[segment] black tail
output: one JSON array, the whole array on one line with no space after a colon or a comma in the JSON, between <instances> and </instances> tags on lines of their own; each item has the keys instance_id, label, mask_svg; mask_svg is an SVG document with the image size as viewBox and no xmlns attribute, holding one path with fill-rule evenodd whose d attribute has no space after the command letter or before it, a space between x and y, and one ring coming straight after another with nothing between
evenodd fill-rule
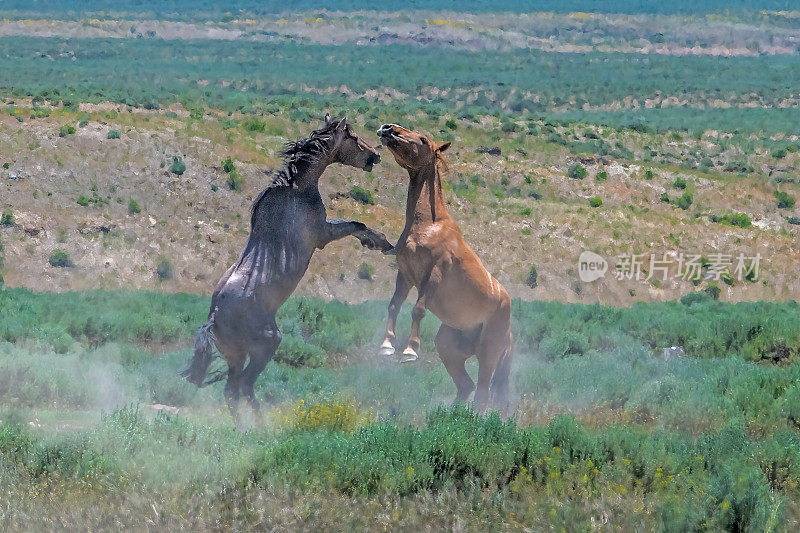
<instances>
[{"instance_id":1,"label":"black tail","mask_svg":"<svg viewBox=\"0 0 800 533\"><path fill-rule=\"evenodd\" d=\"M210 365L213 359L214 341L214 335L213 331L215 310L210 316L205 325L200 328L195 339L194 355L188 362L187 366L178 372L189 381L199 387L206 386L203 382L207 374Z\"/></svg>"}]
</instances>

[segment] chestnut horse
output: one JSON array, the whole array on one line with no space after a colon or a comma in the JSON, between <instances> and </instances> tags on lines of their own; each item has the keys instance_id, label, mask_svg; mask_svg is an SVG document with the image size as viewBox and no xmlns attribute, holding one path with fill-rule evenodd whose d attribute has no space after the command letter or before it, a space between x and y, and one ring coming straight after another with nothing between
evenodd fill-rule
<instances>
[{"instance_id":1,"label":"chestnut horse","mask_svg":"<svg viewBox=\"0 0 800 533\"><path fill-rule=\"evenodd\" d=\"M435 340L436 350L458 389L455 402L464 402L475 391L474 403L481 410L488 404L490 383L495 406L504 409L508 407L508 381L511 362L510 299L505 289L486 269L478 257L465 241L461 231L446 209L440 176L446 164L441 154L451 146L449 142L438 145L425 136L393 124L385 124L377 131L382 143L391 151L399 165L407 170L410 177L405 227L396 245L398 272L395 291L389 305L386 336L380 351L384 355L394 355L395 327L397 315L412 286L418 289L418 299L413 309L410 337L401 358L403 362L416 360L420 344L419 335L420 323L429 308L442 322ZM472 355L476 355L479 362L477 390L465 367L465 362Z\"/></svg>"}]
</instances>

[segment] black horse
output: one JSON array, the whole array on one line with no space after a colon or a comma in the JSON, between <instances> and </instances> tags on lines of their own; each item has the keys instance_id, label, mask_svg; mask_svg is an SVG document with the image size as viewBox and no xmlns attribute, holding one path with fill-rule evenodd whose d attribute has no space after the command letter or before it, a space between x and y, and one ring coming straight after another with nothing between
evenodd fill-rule
<instances>
[{"instance_id":1,"label":"black horse","mask_svg":"<svg viewBox=\"0 0 800 533\"><path fill-rule=\"evenodd\" d=\"M274 354L282 339L275 319L277 311L293 292L306 271L313 253L330 242L351 235L356 237L368 248L388 253L394 249L383 234L368 228L361 222L327 221L326 212L318 187L318 182L328 164L339 163L368 171L381 159L376 149L357 137L345 119L333 120L326 116L325 125L307 138L287 144L283 169L273 173L272 183L260 193L252 205L250 237L240 259L224 273L213 295L208 319L196 337L194 355L181 374L197 386L203 386L216 380L204 382L210 364L214 344L228 364L227 381L225 395L229 407L234 411L241 395L248 399L255 410L259 408L254 392L254 383Z\"/></svg>"}]
</instances>

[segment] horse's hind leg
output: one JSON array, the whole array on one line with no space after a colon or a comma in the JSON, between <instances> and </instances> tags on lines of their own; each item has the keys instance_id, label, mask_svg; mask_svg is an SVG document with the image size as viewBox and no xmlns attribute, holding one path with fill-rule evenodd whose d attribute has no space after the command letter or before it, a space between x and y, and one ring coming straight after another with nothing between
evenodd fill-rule
<instances>
[{"instance_id":1,"label":"horse's hind leg","mask_svg":"<svg viewBox=\"0 0 800 533\"><path fill-rule=\"evenodd\" d=\"M251 344L249 363L242 373L241 382L241 392L244 397L247 398L253 409L257 411L259 408L259 404L255 397L254 386L256 380L273 356L281 341L281 335L273 317L271 323L264 331L263 337Z\"/></svg>"},{"instance_id":2,"label":"horse's hind leg","mask_svg":"<svg viewBox=\"0 0 800 533\"><path fill-rule=\"evenodd\" d=\"M477 410L485 410L488 404L489 396L489 387L498 365L504 357L510 357L511 334L510 329L510 310L508 306L502 306L494 316L484 326L478 345L477 357L479 362L478 382L474 400ZM498 393L503 394L507 393L502 383L503 379L498 376ZM500 369L505 372L509 369L502 365ZM503 402L504 398L496 398L496 401Z\"/></svg>"},{"instance_id":3,"label":"horse's hind leg","mask_svg":"<svg viewBox=\"0 0 800 533\"><path fill-rule=\"evenodd\" d=\"M241 359L233 363L229 362L228 376L224 392L227 404L230 410L235 413L240 395L240 384L243 368L243 362Z\"/></svg>"},{"instance_id":4,"label":"horse's hind leg","mask_svg":"<svg viewBox=\"0 0 800 533\"><path fill-rule=\"evenodd\" d=\"M470 395L475 389L475 384L465 369L465 363L471 354L465 345L465 340L461 331L442 324L435 339L435 345L440 358L457 387L457 394L454 403L462 403L467 401Z\"/></svg>"},{"instance_id":5,"label":"horse's hind leg","mask_svg":"<svg viewBox=\"0 0 800 533\"><path fill-rule=\"evenodd\" d=\"M228 329L222 328L218 328L216 344L221 356L226 362L228 366L227 379L224 391L226 402L230 410L234 413L239 398L240 380L247 354L244 347L239 343L231 342L233 335Z\"/></svg>"}]
</instances>

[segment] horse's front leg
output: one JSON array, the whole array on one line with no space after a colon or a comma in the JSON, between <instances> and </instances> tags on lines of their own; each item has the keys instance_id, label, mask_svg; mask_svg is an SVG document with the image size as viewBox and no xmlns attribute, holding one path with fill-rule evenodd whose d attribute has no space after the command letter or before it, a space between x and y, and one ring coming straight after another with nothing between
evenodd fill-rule
<instances>
[{"instance_id":1,"label":"horse's front leg","mask_svg":"<svg viewBox=\"0 0 800 533\"><path fill-rule=\"evenodd\" d=\"M326 222L319 240L318 248L322 248L330 242L352 235L358 238L362 245L370 249L379 250L386 255L394 251L394 247L386 238L384 234L367 227L365 224L355 221L332 221Z\"/></svg>"},{"instance_id":2,"label":"horse's front leg","mask_svg":"<svg viewBox=\"0 0 800 533\"><path fill-rule=\"evenodd\" d=\"M411 285L401 273L398 271L395 290L388 307L388 316L386 328L385 338L380 348L380 354L386 356L390 356L395 353L394 342L396 337L395 332L396 320L402 305L409 293Z\"/></svg>"},{"instance_id":3,"label":"horse's front leg","mask_svg":"<svg viewBox=\"0 0 800 533\"><path fill-rule=\"evenodd\" d=\"M419 332L422 320L426 314L428 298L434 297L435 293L442 278L442 270L439 266L435 266L432 270L428 277L418 288L418 298L416 303L412 310L412 324L408 342L399 362L411 362L417 360L421 342L419 336Z\"/></svg>"}]
</instances>

